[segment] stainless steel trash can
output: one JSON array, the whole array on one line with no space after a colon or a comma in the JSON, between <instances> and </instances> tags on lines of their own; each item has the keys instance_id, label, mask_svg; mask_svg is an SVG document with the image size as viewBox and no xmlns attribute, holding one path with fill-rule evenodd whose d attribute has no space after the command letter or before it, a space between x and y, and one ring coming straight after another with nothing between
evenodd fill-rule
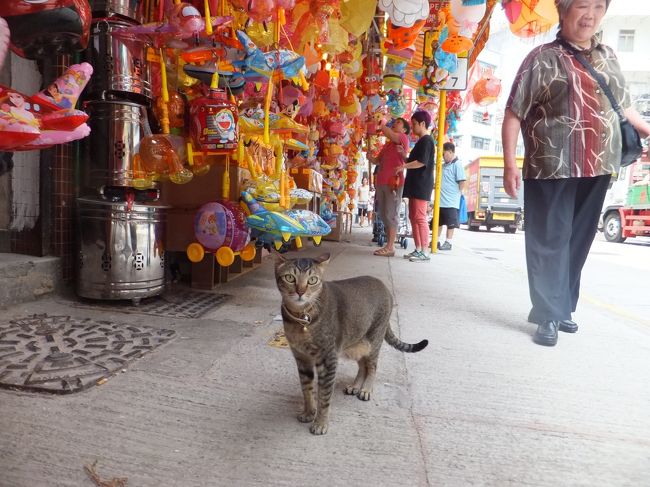
<instances>
[{"instance_id":1,"label":"stainless steel trash can","mask_svg":"<svg viewBox=\"0 0 650 487\"><path fill-rule=\"evenodd\" d=\"M99 101L87 102L84 107L90 117L88 123L91 129L90 135L82 141L83 153L83 160L80 169L81 177L82 195L97 194L97 190L103 186L134 187L134 159L139 150L140 141L145 137L147 118L146 107L135 103L120 101Z\"/></svg>"},{"instance_id":2,"label":"stainless steel trash can","mask_svg":"<svg viewBox=\"0 0 650 487\"><path fill-rule=\"evenodd\" d=\"M165 287L164 231L166 206L159 204L128 203L123 201L115 202L90 198L77 198L77 229L78 261L77 294L85 298L109 300L127 299L137 303L140 299L161 294Z\"/></svg>"}]
</instances>

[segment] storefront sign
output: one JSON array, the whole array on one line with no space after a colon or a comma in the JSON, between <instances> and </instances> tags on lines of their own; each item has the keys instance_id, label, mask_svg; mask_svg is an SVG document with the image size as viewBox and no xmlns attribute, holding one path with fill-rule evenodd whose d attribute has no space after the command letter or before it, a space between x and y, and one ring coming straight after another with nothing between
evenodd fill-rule
<instances>
[{"instance_id":1,"label":"storefront sign","mask_svg":"<svg viewBox=\"0 0 650 487\"><path fill-rule=\"evenodd\" d=\"M429 3L430 7L429 11L429 15L426 21L425 25L425 29L429 29L437 27L437 19L438 15L441 10L449 5L450 1L448 0L430 0Z\"/></svg>"}]
</instances>

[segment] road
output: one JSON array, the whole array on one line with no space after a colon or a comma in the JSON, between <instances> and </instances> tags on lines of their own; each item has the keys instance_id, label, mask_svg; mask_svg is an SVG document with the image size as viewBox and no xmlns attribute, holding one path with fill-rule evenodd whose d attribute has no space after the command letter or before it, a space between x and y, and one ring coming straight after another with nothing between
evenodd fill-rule
<instances>
[{"instance_id":1,"label":"road","mask_svg":"<svg viewBox=\"0 0 650 487\"><path fill-rule=\"evenodd\" d=\"M650 287L648 280L650 273L650 238L643 237L629 240L620 244L607 242L599 231L593 244L583 272L581 287L581 301L600 308L603 312L650 326L650 300L648 294ZM499 263L517 273L526 275L525 252L525 237L523 232L506 235L500 227L487 232L483 227L480 232L470 232L463 228L455 236L457 246L465 247L476 254ZM579 316L580 305L577 312Z\"/></svg>"}]
</instances>

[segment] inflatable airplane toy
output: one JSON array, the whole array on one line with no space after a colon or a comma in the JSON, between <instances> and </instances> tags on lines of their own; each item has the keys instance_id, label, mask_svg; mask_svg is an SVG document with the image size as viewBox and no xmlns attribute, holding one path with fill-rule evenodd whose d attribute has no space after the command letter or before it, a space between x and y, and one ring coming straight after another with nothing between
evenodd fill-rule
<instances>
[{"instance_id":1,"label":"inflatable airplane toy","mask_svg":"<svg viewBox=\"0 0 650 487\"><path fill-rule=\"evenodd\" d=\"M242 191L241 196L250 214L246 219L248 225L252 228L261 232L257 239L263 243L272 243L277 251L287 242L294 238L299 249L302 245L301 237L311 237L316 245L320 245L322 236L329 234L331 229L319 215L307 210L289 210L285 212L270 211L266 209L246 191Z\"/></svg>"}]
</instances>

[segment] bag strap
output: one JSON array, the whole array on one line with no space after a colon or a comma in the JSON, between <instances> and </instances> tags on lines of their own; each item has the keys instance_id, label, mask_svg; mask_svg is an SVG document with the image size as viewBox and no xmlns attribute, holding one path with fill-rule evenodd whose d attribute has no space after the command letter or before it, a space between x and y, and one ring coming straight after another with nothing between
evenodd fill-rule
<instances>
[{"instance_id":1,"label":"bag strap","mask_svg":"<svg viewBox=\"0 0 650 487\"><path fill-rule=\"evenodd\" d=\"M577 50L566 41L562 40L561 42L564 47L571 52L574 56L589 72L598 83L609 100L612 107L618 116L621 122L627 121L623 111L606 82L603 76L597 72L581 52Z\"/></svg>"}]
</instances>

